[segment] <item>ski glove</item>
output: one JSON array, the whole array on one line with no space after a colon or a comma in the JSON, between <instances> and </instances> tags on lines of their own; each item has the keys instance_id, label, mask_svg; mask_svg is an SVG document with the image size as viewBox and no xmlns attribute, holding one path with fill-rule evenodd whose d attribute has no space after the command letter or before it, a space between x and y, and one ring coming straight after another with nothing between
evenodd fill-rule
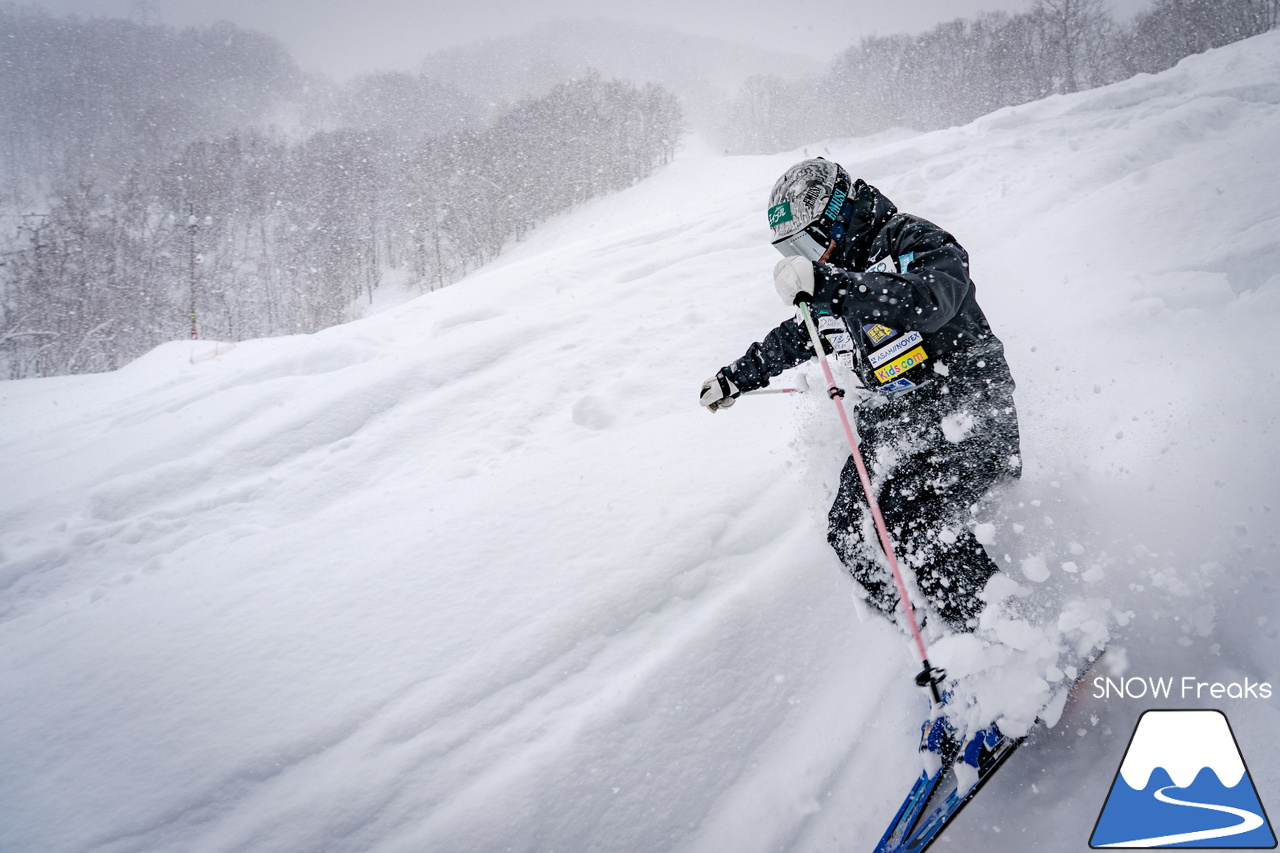
<instances>
[{"instance_id":1,"label":"ski glove","mask_svg":"<svg viewBox=\"0 0 1280 853\"><path fill-rule=\"evenodd\" d=\"M782 258L775 266L774 271L775 286L780 296L787 305L792 306L801 301L812 302L815 288L814 266L813 262L801 256L793 255Z\"/></svg>"},{"instance_id":2,"label":"ski glove","mask_svg":"<svg viewBox=\"0 0 1280 853\"><path fill-rule=\"evenodd\" d=\"M700 396L700 404L713 413L722 408L727 408L733 405L735 399L741 392L726 375L722 369L716 375L703 383Z\"/></svg>"}]
</instances>

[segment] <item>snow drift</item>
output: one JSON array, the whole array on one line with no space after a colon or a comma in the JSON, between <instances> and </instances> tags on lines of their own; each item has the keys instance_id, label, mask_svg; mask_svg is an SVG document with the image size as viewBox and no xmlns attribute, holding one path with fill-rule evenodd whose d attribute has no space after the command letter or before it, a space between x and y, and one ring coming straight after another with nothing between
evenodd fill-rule
<instances>
[{"instance_id":1,"label":"snow drift","mask_svg":"<svg viewBox=\"0 0 1280 853\"><path fill-rule=\"evenodd\" d=\"M782 156L723 158L695 146L646 182L557 219L467 281L374 317L303 338L167 344L115 374L0 383L0 756L0 848L7 851L870 850L919 767L913 751L923 708L906 639L882 620L859 621L849 582L825 543L825 507L841 460L838 429L825 398L753 397L712 418L694 402L700 381L787 315L773 293L764 201L775 177L798 157L824 154L877 185L901 207L950 229L970 252L981 302L1006 347L1018 386L1026 474L977 531L1002 566L984 639L951 640L950 666L980 672L1012 702L1063 675L1046 643L1111 636L1111 671L1275 679L1276 430L1280 244L1280 34L1271 33L1108 88L999 111L968 126L921 136L831 142ZM948 834L955 849L1082 850L1141 702L1085 697L1016 756ZM1264 801L1279 790L1272 704L1240 701L1228 709ZM992 656L1020 648L1025 672Z\"/></svg>"}]
</instances>

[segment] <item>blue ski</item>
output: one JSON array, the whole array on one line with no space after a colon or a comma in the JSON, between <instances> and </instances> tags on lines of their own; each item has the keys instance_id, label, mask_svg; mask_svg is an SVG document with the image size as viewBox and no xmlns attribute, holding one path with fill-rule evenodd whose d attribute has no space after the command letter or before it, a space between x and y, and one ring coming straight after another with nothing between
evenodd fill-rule
<instances>
[{"instance_id":1,"label":"blue ski","mask_svg":"<svg viewBox=\"0 0 1280 853\"><path fill-rule=\"evenodd\" d=\"M934 721L931 729L928 722L922 735L921 753L929 752L938 756L939 767L931 773L925 769L915 783L875 849L875 853L922 853L939 835L1024 741L1025 737L1014 738L1003 735L994 724L968 737L964 742L957 744L951 739L951 729L943 719ZM1086 674L1102 654L1102 649L1092 651L1071 682L1063 687L1054 700L1061 699L1086 678Z\"/></svg>"},{"instance_id":2,"label":"blue ski","mask_svg":"<svg viewBox=\"0 0 1280 853\"><path fill-rule=\"evenodd\" d=\"M904 801L876 848L874 853L919 853L929 846L1024 740L1005 737L993 731L977 734L946 760L932 776L927 771L923 772Z\"/></svg>"}]
</instances>

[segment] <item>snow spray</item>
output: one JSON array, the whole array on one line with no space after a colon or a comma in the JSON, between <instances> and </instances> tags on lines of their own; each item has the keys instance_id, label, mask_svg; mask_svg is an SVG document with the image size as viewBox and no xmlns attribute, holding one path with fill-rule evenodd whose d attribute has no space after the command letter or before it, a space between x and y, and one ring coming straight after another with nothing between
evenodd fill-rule
<instances>
[{"instance_id":1,"label":"snow spray","mask_svg":"<svg viewBox=\"0 0 1280 853\"><path fill-rule=\"evenodd\" d=\"M836 406L869 507L902 604L907 624L916 646L923 668L915 678L917 685L930 688L935 704L942 705L938 684L945 676L945 672L932 666L928 659L926 647L890 538L850 421L843 405L844 390L837 385L807 302L797 301L797 307L807 329L814 349L818 356L828 387L828 394Z\"/></svg>"}]
</instances>

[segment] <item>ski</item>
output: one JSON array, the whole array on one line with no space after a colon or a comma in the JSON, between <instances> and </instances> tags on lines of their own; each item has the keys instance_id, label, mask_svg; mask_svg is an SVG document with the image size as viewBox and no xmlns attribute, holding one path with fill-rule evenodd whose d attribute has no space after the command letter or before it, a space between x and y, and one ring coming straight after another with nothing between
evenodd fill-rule
<instances>
[{"instance_id":1,"label":"ski","mask_svg":"<svg viewBox=\"0 0 1280 853\"><path fill-rule=\"evenodd\" d=\"M921 853L932 843L1026 738L1006 738L993 730L992 733L980 732L944 760L932 775L926 770L922 772L875 849L875 853Z\"/></svg>"},{"instance_id":2,"label":"ski","mask_svg":"<svg viewBox=\"0 0 1280 853\"><path fill-rule=\"evenodd\" d=\"M873 853L923 853L1027 738L1004 736L994 723L957 744L952 739L944 717L925 724L920 752L933 767L926 766L898 810ZM1104 650L1092 651L1074 675L1072 681L1057 691L1054 698L1041 709L1041 715L1057 704L1059 714L1072 689L1082 682ZM1057 712L1048 715L1052 725L1057 719ZM1043 719L1036 719L1036 726L1044 725Z\"/></svg>"}]
</instances>

